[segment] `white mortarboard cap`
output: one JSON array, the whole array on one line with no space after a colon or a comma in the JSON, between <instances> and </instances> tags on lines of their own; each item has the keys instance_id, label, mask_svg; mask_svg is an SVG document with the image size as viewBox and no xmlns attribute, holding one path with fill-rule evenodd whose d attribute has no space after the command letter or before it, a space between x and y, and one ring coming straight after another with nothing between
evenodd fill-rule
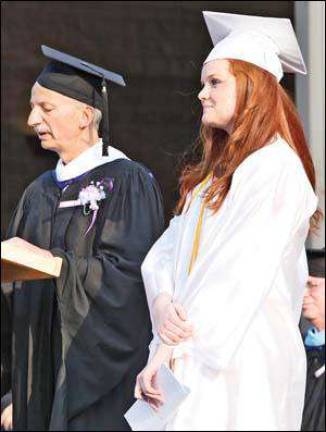
<instances>
[{"instance_id":1,"label":"white mortarboard cap","mask_svg":"<svg viewBox=\"0 0 326 432\"><path fill-rule=\"evenodd\" d=\"M299 73L303 74L307 73L306 68L297 39L290 20L286 18L275 18L245 15L234 14L204 11L203 13L214 47L204 62L204 64L210 61L218 59L234 59L243 60L254 64L270 72L280 81L283 76L283 72Z\"/></svg>"}]
</instances>

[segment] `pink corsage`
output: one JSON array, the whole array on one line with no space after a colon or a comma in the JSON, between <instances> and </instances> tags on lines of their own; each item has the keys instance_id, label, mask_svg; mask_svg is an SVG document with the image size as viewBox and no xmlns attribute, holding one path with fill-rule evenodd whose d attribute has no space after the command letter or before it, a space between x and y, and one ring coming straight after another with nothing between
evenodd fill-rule
<instances>
[{"instance_id":1,"label":"pink corsage","mask_svg":"<svg viewBox=\"0 0 326 432\"><path fill-rule=\"evenodd\" d=\"M92 209L94 212L97 212L99 208L98 202L106 198L106 194L104 190L104 186L98 181L95 186L93 181L90 185L82 189L79 193L78 199L80 200L81 205L83 205L83 212L86 217Z\"/></svg>"},{"instance_id":2,"label":"pink corsage","mask_svg":"<svg viewBox=\"0 0 326 432\"><path fill-rule=\"evenodd\" d=\"M107 197L108 192L111 192L113 188L113 179L109 178L104 179L100 181L97 181L95 185L93 180L87 187L81 189L78 196L78 200L68 201L64 201L60 203L59 208L65 208L79 206L83 206L83 215L88 216L92 211L92 218L89 226L85 234L86 236L93 226L96 220L99 208L99 203Z\"/></svg>"},{"instance_id":3,"label":"pink corsage","mask_svg":"<svg viewBox=\"0 0 326 432\"><path fill-rule=\"evenodd\" d=\"M105 190L105 186L111 191L113 188L113 183L112 179L97 181L95 185L93 181L88 186L82 189L79 193L78 199L83 207L83 215L88 216L92 210L93 211L92 218L91 222L85 234L86 236L93 226L96 220L99 208L99 202L103 200L107 197Z\"/></svg>"}]
</instances>

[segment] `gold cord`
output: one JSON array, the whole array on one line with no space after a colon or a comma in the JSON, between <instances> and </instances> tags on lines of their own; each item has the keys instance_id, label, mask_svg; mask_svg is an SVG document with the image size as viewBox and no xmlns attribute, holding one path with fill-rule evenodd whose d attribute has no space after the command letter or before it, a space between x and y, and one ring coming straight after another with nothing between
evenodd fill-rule
<instances>
[{"instance_id":1,"label":"gold cord","mask_svg":"<svg viewBox=\"0 0 326 432\"><path fill-rule=\"evenodd\" d=\"M190 274L197 258L199 251L200 242L203 220L204 213L205 207L205 202L203 198L201 205L198 221L196 227L195 233L192 250L191 258L188 271L188 275ZM200 193L212 177L212 174L209 174L201 183L198 188L196 192L193 196L190 203L189 207L194 200Z\"/></svg>"}]
</instances>

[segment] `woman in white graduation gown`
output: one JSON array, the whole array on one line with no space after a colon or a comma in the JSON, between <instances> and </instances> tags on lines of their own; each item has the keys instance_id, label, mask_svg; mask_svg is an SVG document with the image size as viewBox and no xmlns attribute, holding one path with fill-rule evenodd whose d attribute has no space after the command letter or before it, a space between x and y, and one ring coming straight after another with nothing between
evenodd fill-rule
<instances>
[{"instance_id":1,"label":"woman in white graduation gown","mask_svg":"<svg viewBox=\"0 0 326 432\"><path fill-rule=\"evenodd\" d=\"M203 87L199 95L203 108L201 142L204 148L201 161L185 168L181 177L180 202L168 229L150 250L143 264L142 269L154 333L148 365L138 376L135 391L136 398L144 398L157 407L162 396L155 384L156 372L163 362L169 364L177 378L192 391L166 425L167 430L300 430L305 388L306 356L298 326L307 274L306 258L304 245L310 226L318 220L317 199L314 190L315 181L313 165L295 107L279 83L284 71L306 72L291 24L287 20L214 13L204 13L215 46L203 65L201 79Z\"/></svg>"}]
</instances>

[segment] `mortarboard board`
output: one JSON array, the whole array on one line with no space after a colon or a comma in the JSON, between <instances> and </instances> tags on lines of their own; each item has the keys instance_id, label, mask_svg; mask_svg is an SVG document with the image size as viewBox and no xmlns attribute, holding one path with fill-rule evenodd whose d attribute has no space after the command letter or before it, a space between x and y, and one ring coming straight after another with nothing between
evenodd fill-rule
<instances>
[{"instance_id":1,"label":"mortarboard board","mask_svg":"<svg viewBox=\"0 0 326 432\"><path fill-rule=\"evenodd\" d=\"M270 72L280 81L283 76L283 72L288 72L306 74L306 68L295 33L290 20L285 18L275 18L234 14L203 11L203 15L211 37L214 47L204 62L204 64L210 61L218 59L234 59L243 60L254 64Z\"/></svg>"},{"instance_id":2,"label":"mortarboard board","mask_svg":"<svg viewBox=\"0 0 326 432\"><path fill-rule=\"evenodd\" d=\"M102 125L103 155L107 155L109 140L108 107L108 94L106 81L110 81L122 86L126 85L122 76L82 60L43 45L41 47L43 54L51 60L38 77L37 82L44 87L85 103L98 109L102 112Z\"/></svg>"}]
</instances>

